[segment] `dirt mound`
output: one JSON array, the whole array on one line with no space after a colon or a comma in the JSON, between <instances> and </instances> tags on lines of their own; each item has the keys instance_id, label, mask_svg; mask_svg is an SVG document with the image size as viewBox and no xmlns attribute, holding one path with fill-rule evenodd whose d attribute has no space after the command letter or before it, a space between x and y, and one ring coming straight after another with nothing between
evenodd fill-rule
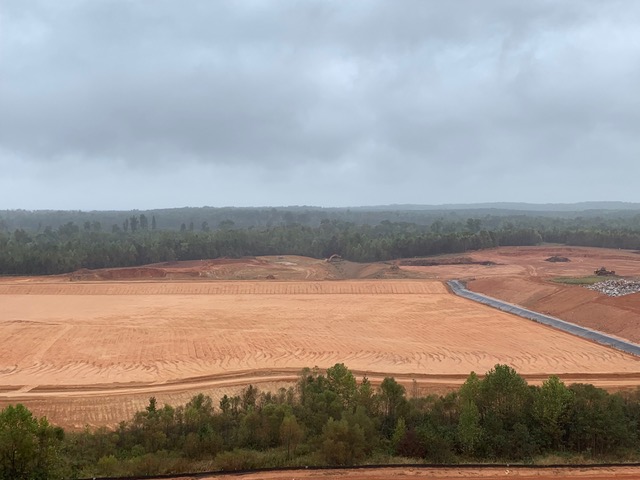
<instances>
[{"instance_id":1,"label":"dirt mound","mask_svg":"<svg viewBox=\"0 0 640 480\"><path fill-rule=\"evenodd\" d=\"M552 256L548 258L544 261L555 263L559 263L558 262L562 263L566 262L570 262L570 259L566 257L560 256Z\"/></svg>"},{"instance_id":2,"label":"dirt mound","mask_svg":"<svg viewBox=\"0 0 640 480\"><path fill-rule=\"evenodd\" d=\"M431 258L405 259L398 262L403 266L430 266L453 265L480 265L489 266L496 265L496 262L485 260L474 260L473 258L462 256L455 256L453 257Z\"/></svg>"},{"instance_id":3,"label":"dirt mound","mask_svg":"<svg viewBox=\"0 0 640 480\"><path fill-rule=\"evenodd\" d=\"M108 269L93 270L84 269L71 273L69 277L71 281L88 281L111 280L134 280L155 279L166 278L167 274L166 270L158 268L144 267L132 267L128 268Z\"/></svg>"},{"instance_id":4,"label":"dirt mound","mask_svg":"<svg viewBox=\"0 0 640 480\"><path fill-rule=\"evenodd\" d=\"M327 265L331 268L333 279L348 280L358 279L362 280L375 279L412 279L427 278L419 272L412 272L406 269L400 268L399 263L376 262L378 263L359 263L342 260L339 262L333 262Z\"/></svg>"},{"instance_id":5,"label":"dirt mound","mask_svg":"<svg viewBox=\"0 0 640 480\"><path fill-rule=\"evenodd\" d=\"M304 280L392 279L411 278L436 279L462 279L521 276L525 278L534 277L589 276L604 263L609 266L622 276L640 276L640 256L631 251L575 247L542 246L538 247L503 247L457 255L404 259L396 262L358 263L345 260L329 262L325 260L298 256L274 256L213 259L165 262L138 267L96 270L80 270L65 277L74 281L129 280L263 280L272 275L277 281ZM568 261L558 260L563 258L572 259Z\"/></svg>"},{"instance_id":6,"label":"dirt mound","mask_svg":"<svg viewBox=\"0 0 640 480\"><path fill-rule=\"evenodd\" d=\"M343 278L333 267L322 260L318 260L305 257L291 256L279 256L277 257L261 257L225 258L198 260L164 262L138 267L99 269L95 270L83 269L69 274L67 278L73 281L108 281L151 280L262 280L266 278L282 280L314 280L337 279Z\"/></svg>"},{"instance_id":7,"label":"dirt mound","mask_svg":"<svg viewBox=\"0 0 640 480\"><path fill-rule=\"evenodd\" d=\"M400 268L399 264L383 262L373 263L358 263L341 259L329 261L297 256L267 256L263 257L247 257L236 259L225 258L188 261L177 261L158 263L140 267L102 269L96 270L81 269L67 276L72 281L103 281L156 280L257 280L300 281L368 279L403 279L428 278L428 275ZM460 261L453 258L454 263Z\"/></svg>"}]
</instances>

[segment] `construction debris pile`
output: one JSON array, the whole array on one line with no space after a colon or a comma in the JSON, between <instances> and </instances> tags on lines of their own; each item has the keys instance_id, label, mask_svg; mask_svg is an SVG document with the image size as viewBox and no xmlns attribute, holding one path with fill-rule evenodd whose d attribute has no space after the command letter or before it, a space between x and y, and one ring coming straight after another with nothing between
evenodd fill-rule
<instances>
[{"instance_id":1,"label":"construction debris pile","mask_svg":"<svg viewBox=\"0 0 640 480\"><path fill-rule=\"evenodd\" d=\"M640 280L611 279L605 281L596 283L587 287L588 289L599 292L612 297L618 297L640 292Z\"/></svg>"}]
</instances>

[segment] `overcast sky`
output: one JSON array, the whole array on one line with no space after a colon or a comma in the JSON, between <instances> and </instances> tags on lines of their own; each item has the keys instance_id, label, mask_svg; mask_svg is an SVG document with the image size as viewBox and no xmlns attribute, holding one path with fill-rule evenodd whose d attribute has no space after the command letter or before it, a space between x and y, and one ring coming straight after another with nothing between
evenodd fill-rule
<instances>
[{"instance_id":1,"label":"overcast sky","mask_svg":"<svg viewBox=\"0 0 640 480\"><path fill-rule=\"evenodd\" d=\"M548 203L594 200L640 201L640 1L390 0L280 1L258 0L0 0L0 209L142 209L185 206L230 206L430 204L512 201Z\"/></svg>"}]
</instances>

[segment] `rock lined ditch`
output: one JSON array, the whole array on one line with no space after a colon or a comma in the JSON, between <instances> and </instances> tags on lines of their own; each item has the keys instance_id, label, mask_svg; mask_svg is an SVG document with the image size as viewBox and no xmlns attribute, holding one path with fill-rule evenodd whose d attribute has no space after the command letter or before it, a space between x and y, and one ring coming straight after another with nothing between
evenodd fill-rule
<instances>
[{"instance_id":1,"label":"rock lined ditch","mask_svg":"<svg viewBox=\"0 0 640 480\"><path fill-rule=\"evenodd\" d=\"M599 292L612 297L618 297L640 292L640 280L614 279L610 279L585 287L591 290Z\"/></svg>"},{"instance_id":2,"label":"rock lined ditch","mask_svg":"<svg viewBox=\"0 0 640 480\"><path fill-rule=\"evenodd\" d=\"M514 314L519 316L575 335L638 356L640 356L640 345L611 336L601 332L577 325L551 316L540 313L481 294L468 290L464 284L458 280L451 280L446 282L454 294L498 309L502 311Z\"/></svg>"}]
</instances>

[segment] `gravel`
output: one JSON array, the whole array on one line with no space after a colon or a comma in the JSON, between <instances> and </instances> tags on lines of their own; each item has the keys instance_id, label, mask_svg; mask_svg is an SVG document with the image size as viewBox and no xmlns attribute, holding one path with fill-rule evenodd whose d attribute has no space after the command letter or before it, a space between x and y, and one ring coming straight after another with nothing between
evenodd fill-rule
<instances>
[{"instance_id":1,"label":"gravel","mask_svg":"<svg viewBox=\"0 0 640 480\"><path fill-rule=\"evenodd\" d=\"M610 279L585 287L591 290L599 292L612 297L618 297L640 292L640 280Z\"/></svg>"}]
</instances>

